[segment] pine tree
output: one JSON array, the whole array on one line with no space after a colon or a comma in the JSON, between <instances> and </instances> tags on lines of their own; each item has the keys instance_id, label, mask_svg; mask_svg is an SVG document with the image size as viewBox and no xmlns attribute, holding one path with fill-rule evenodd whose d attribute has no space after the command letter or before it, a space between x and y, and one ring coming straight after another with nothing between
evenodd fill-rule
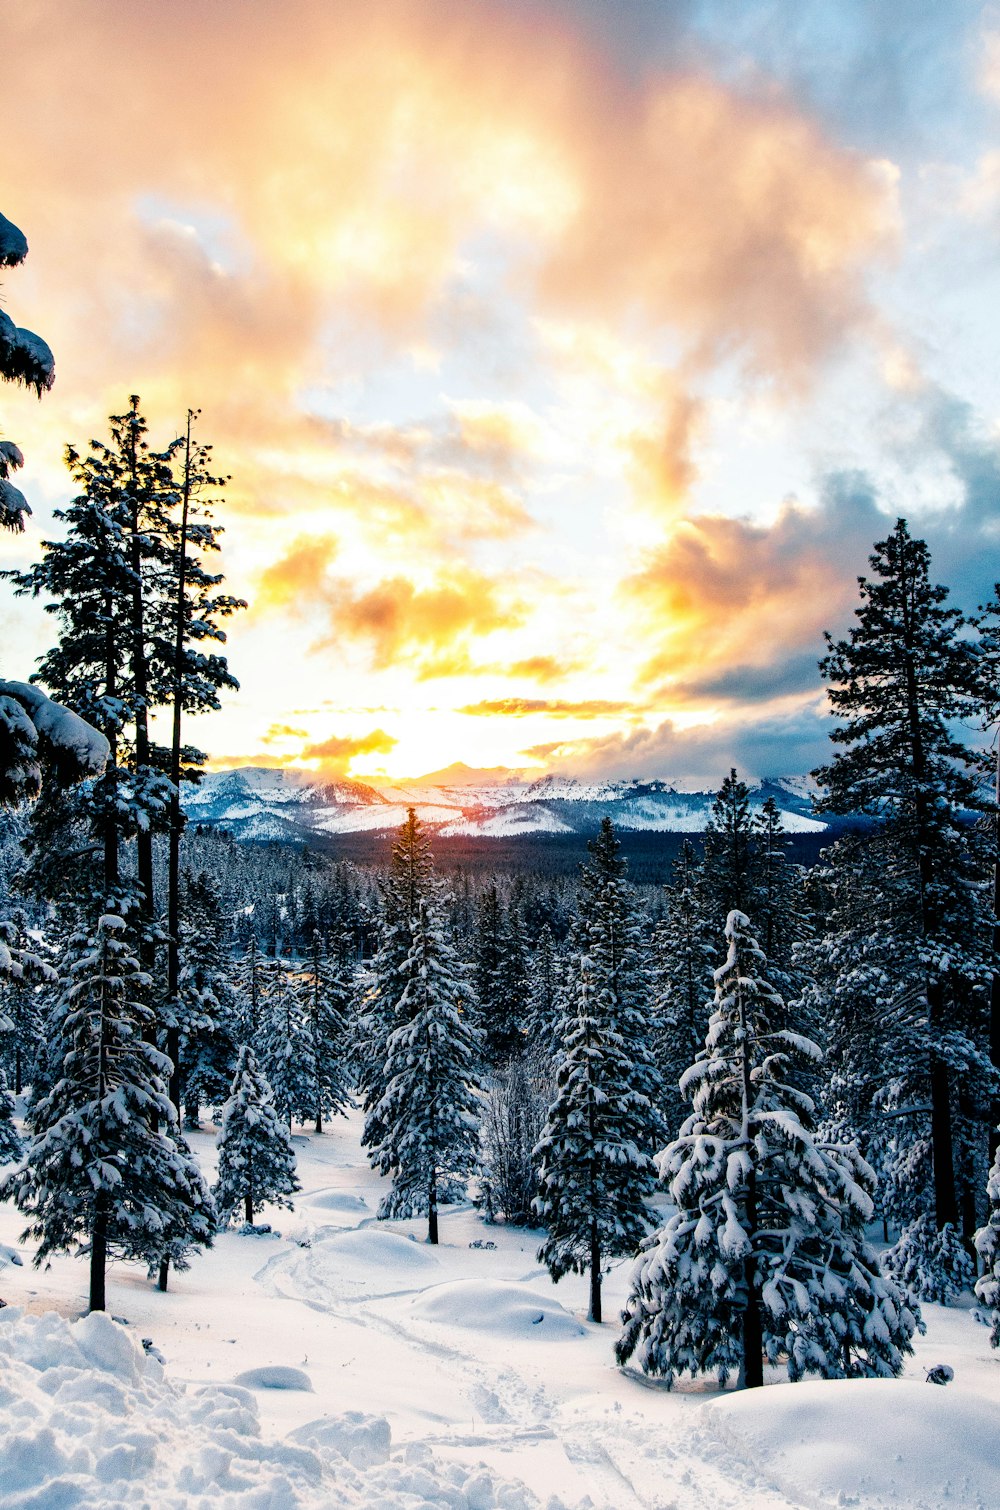
<instances>
[{"instance_id":1,"label":"pine tree","mask_svg":"<svg viewBox=\"0 0 1000 1510\"><path fill-rule=\"evenodd\" d=\"M335 951L324 952L318 930L314 930L306 971L299 985L307 1073L292 1111L301 1121L314 1120L316 1134L322 1134L324 1116L345 1115L352 1103L349 1081L348 1027L353 997L352 973Z\"/></svg>"},{"instance_id":2,"label":"pine tree","mask_svg":"<svg viewBox=\"0 0 1000 1510\"><path fill-rule=\"evenodd\" d=\"M662 1230L649 1239L635 1267L616 1353L621 1364L637 1353L641 1367L672 1384L680 1373L716 1372L723 1385L734 1371L747 1388L763 1384L763 1360L785 1364L789 1378L897 1375L916 1323L899 1289L881 1273L864 1233L872 1213L873 1173L853 1147L820 1144L812 1133L813 1102L795 1084L795 1065L819 1058L817 1045L787 1030L771 1031L767 1017L782 1014L780 1000L764 976L766 961L743 914L734 910L727 921L728 957L716 974L716 997L704 1050L681 1082L694 1107L680 1134L657 1161L677 1210Z\"/></svg>"},{"instance_id":3,"label":"pine tree","mask_svg":"<svg viewBox=\"0 0 1000 1510\"><path fill-rule=\"evenodd\" d=\"M38 396L51 387L54 380L54 359L46 343L31 331L16 326L5 311L0 310L0 380L21 384L34 390ZM15 532L24 531L24 515L31 512L24 495L9 481L10 473L23 465L23 455L12 441L0 441L0 528ZM0 268L14 267L23 262L28 253L28 244L22 232L10 221L0 214Z\"/></svg>"},{"instance_id":4,"label":"pine tree","mask_svg":"<svg viewBox=\"0 0 1000 1510\"><path fill-rule=\"evenodd\" d=\"M264 1000L265 987L264 978L265 962L259 948L255 929L251 929L244 953L233 969L232 978L236 999L236 1009L240 1043L256 1048L263 1026Z\"/></svg>"},{"instance_id":5,"label":"pine tree","mask_svg":"<svg viewBox=\"0 0 1000 1510\"><path fill-rule=\"evenodd\" d=\"M198 1128L201 1103L220 1108L228 1096L235 1066L240 1033L236 992L232 984L224 943L226 921L217 885L207 872L185 875L180 915L183 919L180 946L181 967L176 996L166 1001L164 1014L171 1026L176 1028L186 1126Z\"/></svg>"},{"instance_id":6,"label":"pine tree","mask_svg":"<svg viewBox=\"0 0 1000 1510\"><path fill-rule=\"evenodd\" d=\"M367 990L360 1004L357 1061L366 1119L362 1143L373 1150L381 1141L384 1132L377 1111L388 1085L386 1070L387 1045L392 1032L405 1021L400 1005L407 981L406 974L420 904L431 896L433 861L426 832L412 807L393 842L389 872L382 891L378 950L373 961Z\"/></svg>"},{"instance_id":7,"label":"pine tree","mask_svg":"<svg viewBox=\"0 0 1000 1510\"><path fill-rule=\"evenodd\" d=\"M209 1246L215 1217L207 1189L178 1132L163 1081L170 1063L143 1037L151 1017L141 998L148 984L133 951L121 911L108 910L93 932L79 932L71 938L61 972L65 981L54 1058L62 1070L49 1091L31 1105L27 1126L30 1134L22 1161L3 1181L2 1189L31 1219L25 1236L39 1239L36 1263L85 1239L90 1248L90 1309L105 1309L105 1266L110 1255L143 1259L153 1267L167 1253L181 1267L191 1246Z\"/></svg>"},{"instance_id":8,"label":"pine tree","mask_svg":"<svg viewBox=\"0 0 1000 1510\"><path fill-rule=\"evenodd\" d=\"M487 1061L493 1067L500 1067L522 1051L529 995L527 973L518 920L504 906L496 885L491 883L482 893L477 911L474 945L474 983L478 1000Z\"/></svg>"},{"instance_id":9,"label":"pine tree","mask_svg":"<svg viewBox=\"0 0 1000 1510\"><path fill-rule=\"evenodd\" d=\"M703 865L705 894L721 920L733 909L742 910L752 906L755 899L756 881L753 850L754 824L750 801L750 789L733 768L723 782L714 800L706 827Z\"/></svg>"},{"instance_id":10,"label":"pine tree","mask_svg":"<svg viewBox=\"0 0 1000 1510\"><path fill-rule=\"evenodd\" d=\"M21 1138L13 1122L15 1107L14 1099L10 1091L2 1068L0 1068L0 1165L20 1159L23 1153L23 1146Z\"/></svg>"},{"instance_id":11,"label":"pine tree","mask_svg":"<svg viewBox=\"0 0 1000 1510\"><path fill-rule=\"evenodd\" d=\"M680 1077L692 1063L702 1042L713 988L712 970L714 958L713 931L698 858L690 841L684 840L673 866L671 883L665 887L666 915L655 931L653 945L653 1005L652 1053L661 1081L660 1104L669 1130L675 1134L682 1120L684 1103L679 1090Z\"/></svg>"},{"instance_id":12,"label":"pine tree","mask_svg":"<svg viewBox=\"0 0 1000 1510\"><path fill-rule=\"evenodd\" d=\"M295 1173L295 1156L288 1127L275 1107L270 1087L258 1067L252 1049L245 1045L240 1051L230 1096L223 1109L221 1129L218 1145L218 1180L212 1192L221 1222L229 1221L242 1209L245 1222L251 1225L255 1214L268 1204L292 1208L291 1196L301 1188Z\"/></svg>"},{"instance_id":13,"label":"pine tree","mask_svg":"<svg viewBox=\"0 0 1000 1510\"><path fill-rule=\"evenodd\" d=\"M528 1043L554 1053L558 1045L559 1024L563 1015L564 996L563 963L557 951L551 927L546 923L541 927L528 969L528 1007L526 1019Z\"/></svg>"},{"instance_id":14,"label":"pine tree","mask_svg":"<svg viewBox=\"0 0 1000 1510\"><path fill-rule=\"evenodd\" d=\"M404 985L398 1008L399 1024L390 1035L385 1070L386 1090L374 1113L383 1136L371 1152L374 1167L393 1178L392 1190L380 1206L379 1216L393 1217L427 1211L429 1243L437 1244L439 1196L456 1188L476 1169L478 1151L478 1089L482 1042L470 1019L474 996L447 934L441 898L421 898L413 925L413 942L402 973Z\"/></svg>"},{"instance_id":15,"label":"pine tree","mask_svg":"<svg viewBox=\"0 0 1000 1510\"><path fill-rule=\"evenodd\" d=\"M649 1228L645 1200L654 1185L650 1152L662 1128L653 1101L655 1075L649 1059L648 1026L645 1012L648 990L637 910L624 876L626 869L610 819L604 818L598 838L588 844L593 859L581 869L578 911L572 934L575 976L561 1031L562 1048L556 1074L556 1092L535 1154L540 1172L536 1212L549 1233L538 1255L556 1281L569 1271L590 1272L590 1319L601 1321L601 1269L604 1258L634 1252Z\"/></svg>"},{"instance_id":16,"label":"pine tree","mask_svg":"<svg viewBox=\"0 0 1000 1510\"><path fill-rule=\"evenodd\" d=\"M935 1231L960 1223L955 1137L961 1138L958 1084L969 1095L992 1074L985 1052L987 983L985 901L971 834L961 815L980 803L975 774L979 757L956 737L960 723L979 716L985 700L976 645L962 634L967 623L958 610L944 606L948 589L930 583L928 550L900 520L870 558L873 577L859 579L861 603L848 638L835 642L827 635L828 653L821 663L831 705L841 721L831 736L839 747L831 763L813 774L827 789L821 809L874 817L883 903L869 919L869 929L886 940L897 957L893 970L897 1008L906 1021L907 1062L889 1061L889 1072L904 1083L916 1107L930 1101L929 1123L910 1118L916 1142L928 1141L930 1189L913 1186L914 1218L932 1198ZM972 1122L984 1123L989 1114L978 1088ZM922 1160L910 1157L914 1171Z\"/></svg>"},{"instance_id":17,"label":"pine tree","mask_svg":"<svg viewBox=\"0 0 1000 1510\"><path fill-rule=\"evenodd\" d=\"M303 1005L297 992L291 965L278 958L266 964L264 972L264 994L262 1024L256 1042L261 1069L272 1091L276 1110L290 1128L295 1107L311 1102L313 1081L305 1026Z\"/></svg>"}]
</instances>

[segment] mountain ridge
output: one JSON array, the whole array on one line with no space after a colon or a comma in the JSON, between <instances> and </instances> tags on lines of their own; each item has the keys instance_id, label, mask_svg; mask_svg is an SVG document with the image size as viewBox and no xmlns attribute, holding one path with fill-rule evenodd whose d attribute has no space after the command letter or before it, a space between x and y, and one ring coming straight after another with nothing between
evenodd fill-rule
<instances>
[{"instance_id":1,"label":"mountain ridge","mask_svg":"<svg viewBox=\"0 0 1000 1510\"><path fill-rule=\"evenodd\" d=\"M185 792L184 805L190 822L224 829L240 840L308 842L322 836L391 830L401 825L410 806L433 833L445 836L516 839L520 835L592 833L606 815L621 829L644 832L703 833L716 790L687 791L659 778L632 778L620 781L590 782L552 774L528 779L518 771L496 780L503 768L479 771L456 765L417 779L367 783L346 778L331 781L297 769L245 766L206 774L198 786ZM751 806L758 810L769 795L775 799L788 833L823 833L829 825L813 813L812 793L807 777L770 777L751 784Z\"/></svg>"}]
</instances>

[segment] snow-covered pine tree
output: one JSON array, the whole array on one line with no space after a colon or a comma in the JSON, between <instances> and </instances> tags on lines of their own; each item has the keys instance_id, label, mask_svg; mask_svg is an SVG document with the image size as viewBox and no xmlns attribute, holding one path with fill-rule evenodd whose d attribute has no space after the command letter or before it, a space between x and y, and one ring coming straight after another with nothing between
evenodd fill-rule
<instances>
[{"instance_id":1,"label":"snow-covered pine tree","mask_svg":"<svg viewBox=\"0 0 1000 1510\"><path fill-rule=\"evenodd\" d=\"M714 937L710 908L705 896L700 864L694 846L685 838L673 865L671 882L665 888L666 914L654 933L652 959L653 1008L651 1042L653 1058L661 1083L659 1102L669 1134L675 1136L684 1115L684 1102L679 1090L680 1080L702 1046L713 989Z\"/></svg>"},{"instance_id":2,"label":"snow-covered pine tree","mask_svg":"<svg viewBox=\"0 0 1000 1510\"><path fill-rule=\"evenodd\" d=\"M681 1082L694 1107L679 1136L659 1157L660 1172L678 1209L647 1243L635 1266L616 1353L620 1364L636 1354L641 1367L672 1384L678 1375L716 1372L722 1385L734 1372L747 1388L763 1384L763 1361L785 1364L789 1378L898 1375L916 1323L898 1286L880 1273L876 1256L865 1237L865 1224L871 1218L874 1175L853 1147L820 1144L812 1133L813 1102L795 1084L795 1065L819 1058L817 1045L787 1030L771 1031L767 1017L782 1005L763 974L767 964L743 914L733 910L727 921L728 956L716 975L715 1004L703 1052Z\"/></svg>"},{"instance_id":3,"label":"snow-covered pine tree","mask_svg":"<svg viewBox=\"0 0 1000 1510\"><path fill-rule=\"evenodd\" d=\"M48 1092L32 1104L27 1121L28 1140L21 1162L3 1181L0 1191L31 1218L25 1236L39 1239L35 1263L87 1241L90 1253L90 1309L105 1309L105 1267L109 1256L144 1259L152 1268L167 1253L180 1268L192 1246L210 1246L215 1217L211 1200L198 1168L180 1138L163 1082L170 1063L143 1035L149 1031L151 1017L141 998L149 982L135 957L120 899L114 898L94 931L80 931L71 938L60 971L65 983L55 1026L55 1061L62 1071Z\"/></svg>"},{"instance_id":4,"label":"snow-covered pine tree","mask_svg":"<svg viewBox=\"0 0 1000 1510\"><path fill-rule=\"evenodd\" d=\"M370 1153L374 1167L393 1178L392 1190L379 1207L379 1216L394 1217L427 1211L429 1243L438 1243L438 1206L441 1195L454 1190L476 1169L478 1154L478 1090L483 1041L472 1020L474 994L448 935L442 897L420 898L412 925L413 942L402 972L403 990L398 1007L399 1025L390 1033L385 1070L386 1090L374 1113L383 1136Z\"/></svg>"},{"instance_id":5,"label":"snow-covered pine tree","mask_svg":"<svg viewBox=\"0 0 1000 1510\"><path fill-rule=\"evenodd\" d=\"M570 937L574 970L561 1029L561 1055L557 1064L555 1096L535 1153L539 1171L539 1194L534 1208L548 1235L538 1255L556 1281L569 1271L590 1272L590 1318L601 1321L601 1275L604 1258L635 1252L649 1227L645 1203L655 1181L650 1153L663 1129L654 1101L655 1073L649 1058L648 980L637 905L625 879L626 867L610 819L604 818L597 839L589 842L591 861L581 868L578 909Z\"/></svg>"},{"instance_id":6,"label":"snow-covered pine tree","mask_svg":"<svg viewBox=\"0 0 1000 1510\"><path fill-rule=\"evenodd\" d=\"M760 934L760 942L768 960L771 981L786 1002L791 1003L800 993L800 974L796 966L796 946L805 943L812 931L807 909L801 868L790 863L787 854L788 839L781 813L773 796L769 794L752 820L754 857L753 915Z\"/></svg>"},{"instance_id":7,"label":"snow-covered pine tree","mask_svg":"<svg viewBox=\"0 0 1000 1510\"><path fill-rule=\"evenodd\" d=\"M528 1006L526 1022L528 1043L554 1054L559 1044L559 1024L563 1016L564 974L564 963L557 949L551 927L546 922L540 930L528 967Z\"/></svg>"},{"instance_id":8,"label":"snow-covered pine tree","mask_svg":"<svg viewBox=\"0 0 1000 1510\"><path fill-rule=\"evenodd\" d=\"M170 705L171 737L168 768L171 785L168 821L166 1014L175 1020L167 1027L166 1048L174 1066L170 1094L179 1112L182 1085L185 1080L179 1013L177 1002L184 965L181 948L182 914L181 837L185 822L181 801L181 781L197 782L205 759L201 752L182 743L183 714L219 710L221 689L239 689L224 656L213 650L206 654L201 646L225 644L226 636L221 622L246 605L244 601L217 591L223 574L208 572L203 560L207 553L218 552L221 529L213 520L212 510L223 481L210 473L211 447L192 441L192 425L197 413L188 409L185 440L171 459L179 472L172 495L167 495L159 591L149 616L151 691L157 702Z\"/></svg>"},{"instance_id":9,"label":"snow-covered pine tree","mask_svg":"<svg viewBox=\"0 0 1000 1510\"><path fill-rule=\"evenodd\" d=\"M218 1180L212 1191L221 1222L231 1221L241 1210L246 1224L252 1224L254 1215L269 1203L292 1209L290 1197L301 1188L295 1173L295 1156L289 1129L275 1106L270 1086L259 1069L252 1049L245 1044L240 1050L230 1096L223 1109L218 1148Z\"/></svg>"},{"instance_id":10,"label":"snow-covered pine tree","mask_svg":"<svg viewBox=\"0 0 1000 1510\"><path fill-rule=\"evenodd\" d=\"M48 345L31 331L16 326L5 311L0 310L0 379L34 389L38 396L51 387L54 380L54 360ZM23 455L12 441L1 440L0 445L0 528L16 532L24 531L24 515L31 512L24 495L9 481L10 473L23 465ZM27 241L20 229L0 214L0 268L11 268L23 262L28 252Z\"/></svg>"},{"instance_id":11,"label":"snow-covered pine tree","mask_svg":"<svg viewBox=\"0 0 1000 1510\"><path fill-rule=\"evenodd\" d=\"M255 926L251 928L243 954L234 964L231 978L235 994L239 1042L256 1048L263 1025L266 961L260 949Z\"/></svg>"},{"instance_id":12,"label":"snow-covered pine tree","mask_svg":"<svg viewBox=\"0 0 1000 1510\"><path fill-rule=\"evenodd\" d=\"M218 888L212 876L204 871L182 874L183 887L181 908L180 973L176 996L165 1004L165 1015L176 1012L183 1101L186 1125L197 1130L202 1103L219 1109L228 1096L235 1068L239 1031L236 991L232 984L225 946L226 921Z\"/></svg>"},{"instance_id":13,"label":"snow-covered pine tree","mask_svg":"<svg viewBox=\"0 0 1000 1510\"><path fill-rule=\"evenodd\" d=\"M313 1120L317 1134L323 1133L323 1119L345 1114L353 1104L350 1092L350 1057L348 1049L348 1032L353 996L353 971L344 961L345 950L325 950L318 930L314 930L305 970L297 984L300 1006L306 1071L293 1107L293 1114L302 1122Z\"/></svg>"},{"instance_id":14,"label":"snow-covered pine tree","mask_svg":"<svg viewBox=\"0 0 1000 1510\"><path fill-rule=\"evenodd\" d=\"M271 1088L277 1111L290 1129L295 1108L310 1103L312 1090L312 1068L305 1025L305 1014L294 977L294 968L287 962L277 957L266 962L263 973L264 989L262 1024L256 1043L256 1050L262 1072Z\"/></svg>"},{"instance_id":15,"label":"snow-covered pine tree","mask_svg":"<svg viewBox=\"0 0 1000 1510\"><path fill-rule=\"evenodd\" d=\"M528 1007L528 985L523 950L516 921L512 922L495 883L490 883L479 897L473 946L473 980L478 1001L487 1064L498 1069L520 1052L524 1045L524 1022Z\"/></svg>"},{"instance_id":16,"label":"snow-covered pine tree","mask_svg":"<svg viewBox=\"0 0 1000 1510\"><path fill-rule=\"evenodd\" d=\"M704 875L704 893L721 922L732 909L744 910L753 903L756 886L753 844L754 823L750 800L750 789L732 767L716 794L705 830L703 869Z\"/></svg>"},{"instance_id":17,"label":"snow-covered pine tree","mask_svg":"<svg viewBox=\"0 0 1000 1510\"><path fill-rule=\"evenodd\" d=\"M481 1159L478 1202L490 1222L500 1215L509 1225L532 1225L535 1198L539 1194L535 1150L543 1131L554 1088L551 1075L551 1048L534 1041L522 1053L491 1074L481 1100Z\"/></svg>"},{"instance_id":18,"label":"snow-covered pine tree","mask_svg":"<svg viewBox=\"0 0 1000 1510\"><path fill-rule=\"evenodd\" d=\"M22 1140L13 1122L15 1103L2 1068L0 1068L0 1164L5 1164L20 1159L23 1152Z\"/></svg>"},{"instance_id":19,"label":"snow-covered pine tree","mask_svg":"<svg viewBox=\"0 0 1000 1510\"><path fill-rule=\"evenodd\" d=\"M929 552L901 519L870 557L872 577L859 579L861 604L846 640L827 639L828 653L821 663L831 705L841 721L831 736L838 747L832 762L813 774L827 789L822 809L874 817L869 852L880 873L868 926L889 948L893 1023L903 1025L881 1057L902 1136L910 1139L896 1163L910 1170L910 1216L915 1222L932 1206L935 1232L965 1220L969 1237L976 1224L974 1205L960 1202L960 1170L982 1164L993 1072L988 1059L988 926L977 840L963 813L982 805L975 775L980 756L958 738L962 723L979 717L986 702L981 659L960 611L946 606L947 589L929 582Z\"/></svg>"},{"instance_id":20,"label":"snow-covered pine tree","mask_svg":"<svg viewBox=\"0 0 1000 1510\"><path fill-rule=\"evenodd\" d=\"M405 971L413 944L415 924L421 902L427 900L432 889L433 863L428 835L412 807L393 841L388 875L382 890L378 949L371 965L368 986L359 1004L357 1053L358 1077L366 1115L362 1144L373 1151L381 1142L384 1132L377 1110L387 1088L386 1066L388 1038L405 1019L400 1013L400 1004L406 984Z\"/></svg>"}]
</instances>

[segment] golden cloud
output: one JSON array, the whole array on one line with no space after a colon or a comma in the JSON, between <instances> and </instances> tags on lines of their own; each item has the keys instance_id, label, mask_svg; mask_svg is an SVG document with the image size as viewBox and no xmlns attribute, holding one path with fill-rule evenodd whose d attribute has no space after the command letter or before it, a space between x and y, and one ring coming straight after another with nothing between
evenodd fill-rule
<instances>
[{"instance_id":1,"label":"golden cloud","mask_svg":"<svg viewBox=\"0 0 1000 1510\"><path fill-rule=\"evenodd\" d=\"M361 736L343 736L333 735L323 741L306 746L299 757L304 760L317 760L322 773L332 775L344 775L351 761L356 756L376 753L387 754L395 748L398 741L380 728Z\"/></svg>"},{"instance_id":2,"label":"golden cloud","mask_svg":"<svg viewBox=\"0 0 1000 1510\"><path fill-rule=\"evenodd\" d=\"M428 586L418 586L403 576L385 579L366 591L356 592L352 584L342 580L329 595L328 606L334 638L341 635L369 644L375 668L383 669L398 662L436 660L463 650L471 638L488 635L499 629L515 627L524 620L525 607L505 594L495 580L472 568L459 564L442 572ZM435 669L434 675L451 674Z\"/></svg>"},{"instance_id":3,"label":"golden cloud","mask_svg":"<svg viewBox=\"0 0 1000 1510\"><path fill-rule=\"evenodd\" d=\"M258 591L255 595L253 608L306 609L325 593L329 566L337 555L338 541L332 536L302 536L296 540L286 555L268 567L260 574Z\"/></svg>"},{"instance_id":4,"label":"golden cloud","mask_svg":"<svg viewBox=\"0 0 1000 1510\"><path fill-rule=\"evenodd\" d=\"M624 580L618 598L642 631L645 645L656 647L640 671L641 682L664 682L679 699L706 702L706 683L717 681L721 671L781 666L804 646L821 647L823 628L842 621L857 592L853 577L829 567L835 550L841 560L853 554L861 567L871 535L873 510L861 503L855 513L831 505L813 511L788 503L772 526L758 526L746 520L708 514L679 522L664 545L648 553L642 569Z\"/></svg>"},{"instance_id":5,"label":"golden cloud","mask_svg":"<svg viewBox=\"0 0 1000 1510\"><path fill-rule=\"evenodd\" d=\"M466 715L480 717L522 717L539 714L557 718L592 719L639 712L633 703L602 699L567 700L563 699L532 699L521 697L510 697L483 701L460 707L456 711Z\"/></svg>"}]
</instances>

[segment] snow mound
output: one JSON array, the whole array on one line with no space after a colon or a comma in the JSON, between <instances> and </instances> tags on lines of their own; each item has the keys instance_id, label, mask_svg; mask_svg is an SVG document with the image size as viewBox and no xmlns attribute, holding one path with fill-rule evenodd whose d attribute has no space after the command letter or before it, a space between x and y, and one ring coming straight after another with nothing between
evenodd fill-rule
<instances>
[{"instance_id":1,"label":"snow mound","mask_svg":"<svg viewBox=\"0 0 1000 1510\"><path fill-rule=\"evenodd\" d=\"M28 1317L13 1309L0 1312L0 1505L3 1510L116 1510L141 1505L167 1510L366 1510L413 1510L420 1506L501 1506L508 1510L532 1510L540 1503L521 1485L492 1475L480 1465L436 1462L427 1446L415 1445L390 1461L387 1423L353 1413L300 1427L295 1440L267 1442L261 1436L253 1397L234 1385L184 1389L165 1379L162 1365L144 1355L125 1330L100 1312L71 1324L53 1313Z\"/></svg>"},{"instance_id":2,"label":"snow mound","mask_svg":"<svg viewBox=\"0 0 1000 1510\"><path fill-rule=\"evenodd\" d=\"M410 1303L411 1314L432 1322L512 1336L542 1340L585 1335L585 1330L578 1320L561 1306L523 1285L471 1279L447 1282L425 1291Z\"/></svg>"},{"instance_id":3,"label":"snow mound","mask_svg":"<svg viewBox=\"0 0 1000 1510\"><path fill-rule=\"evenodd\" d=\"M298 1199L299 1208L308 1207L328 1211L355 1213L364 1213L370 1210L363 1197L332 1189L318 1191L310 1196Z\"/></svg>"},{"instance_id":4,"label":"snow mound","mask_svg":"<svg viewBox=\"0 0 1000 1510\"><path fill-rule=\"evenodd\" d=\"M961 1505L964 1510L983 1510L1000 1504L1000 1461L996 1449L1000 1409L958 1389L942 1390L920 1382L893 1380L807 1381L749 1391L705 1405L701 1417L725 1444L796 1504L856 1505L884 1510L938 1510L945 1504Z\"/></svg>"},{"instance_id":5,"label":"snow mound","mask_svg":"<svg viewBox=\"0 0 1000 1510\"><path fill-rule=\"evenodd\" d=\"M313 1387L310 1377L303 1371L293 1367L278 1365L267 1365L241 1372L234 1380L234 1384L250 1389L266 1389L312 1391Z\"/></svg>"},{"instance_id":6,"label":"snow mound","mask_svg":"<svg viewBox=\"0 0 1000 1510\"><path fill-rule=\"evenodd\" d=\"M373 1269L404 1270L439 1268L439 1259L427 1246L397 1233L373 1225L340 1233L313 1247L313 1260L333 1259L365 1266L369 1272Z\"/></svg>"}]
</instances>

